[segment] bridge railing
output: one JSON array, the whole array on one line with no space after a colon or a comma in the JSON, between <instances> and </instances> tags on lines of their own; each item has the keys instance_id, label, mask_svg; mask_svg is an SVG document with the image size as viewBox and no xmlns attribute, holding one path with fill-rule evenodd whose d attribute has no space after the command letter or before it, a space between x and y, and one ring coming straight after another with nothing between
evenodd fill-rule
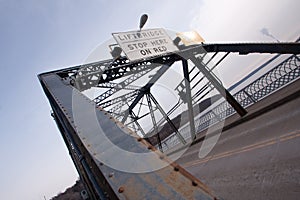
<instances>
[{"instance_id":1,"label":"bridge railing","mask_svg":"<svg viewBox=\"0 0 300 200\"><path fill-rule=\"evenodd\" d=\"M299 55L292 55L261 76L253 82L248 85L233 95L238 102L244 107L247 107L266 97L277 90L296 80L300 75L300 60ZM213 108L195 119L196 132L198 133L221 121L235 113L235 111L230 105L227 101L223 101ZM174 134L172 134L162 142L163 146L163 152L171 148L180 143L177 138ZM179 130L183 137L187 140L190 138L189 130L189 126L184 126Z\"/></svg>"}]
</instances>

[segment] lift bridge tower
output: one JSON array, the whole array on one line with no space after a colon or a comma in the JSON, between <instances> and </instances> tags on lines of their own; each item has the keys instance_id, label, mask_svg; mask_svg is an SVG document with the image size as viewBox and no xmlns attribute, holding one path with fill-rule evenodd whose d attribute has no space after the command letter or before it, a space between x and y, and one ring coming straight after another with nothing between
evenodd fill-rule
<instances>
[{"instance_id":1,"label":"lift bridge tower","mask_svg":"<svg viewBox=\"0 0 300 200\"><path fill-rule=\"evenodd\" d=\"M213 192L203 183L174 162L190 144L197 139L198 123L194 116L202 112L197 106L211 97L224 100L228 109L224 112L214 113L217 121L222 119L226 115L236 112L242 117L248 114L245 105L250 101L256 100L246 92L239 96L234 96L224 87L214 71L225 58L231 53L247 54L258 53L299 54L300 50L299 43L254 43L232 44L207 44L196 34L192 39L183 34L178 34L174 37L170 35L163 28L153 29L141 29L146 19L144 15L141 21L140 30L127 32L113 33L114 42L105 47L110 50L112 58L95 62L44 73L38 75L41 84L52 108L52 115L59 129L78 172L85 185L91 199L217 199ZM178 144L171 147L166 141L172 137ZM162 86L163 80L168 82L168 89ZM94 98L87 95L93 89ZM169 97L167 89L172 92ZM170 153L175 149L176 153Z\"/></svg>"}]
</instances>

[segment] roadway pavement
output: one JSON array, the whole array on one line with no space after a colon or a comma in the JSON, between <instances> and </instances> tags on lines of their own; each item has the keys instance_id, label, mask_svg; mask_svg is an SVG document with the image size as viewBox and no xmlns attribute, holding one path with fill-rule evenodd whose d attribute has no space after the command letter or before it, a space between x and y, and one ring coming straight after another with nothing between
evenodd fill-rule
<instances>
[{"instance_id":1,"label":"roadway pavement","mask_svg":"<svg viewBox=\"0 0 300 200\"><path fill-rule=\"evenodd\" d=\"M206 184L222 199L282 199L300 199L300 94L300 79L287 87L271 95L263 100L248 108L249 114L237 124L238 116L233 116L225 122L225 131L223 131L214 149L205 157L199 160L198 153L202 143L201 141L191 147L177 162L194 175Z\"/></svg>"}]
</instances>

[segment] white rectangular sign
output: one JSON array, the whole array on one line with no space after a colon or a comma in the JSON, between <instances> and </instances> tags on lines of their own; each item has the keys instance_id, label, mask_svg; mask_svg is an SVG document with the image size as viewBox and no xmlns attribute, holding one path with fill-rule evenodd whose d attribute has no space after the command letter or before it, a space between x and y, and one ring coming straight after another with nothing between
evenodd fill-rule
<instances>
[{"instance_id":1,"label":"white rectangular sign","mask_svg":"<svg viewBox=\"0 0 300 200\"><path fill-rule=\"evenodd\" d=\"M117 33L111 33L127 57L131 61L138 60L161 55L172 52L178 51L178 48L174 44L170 37L169 37L164 29L161 28L157 29L150 29L138 31L134 31Z\"/></svg>"}]
</instances>

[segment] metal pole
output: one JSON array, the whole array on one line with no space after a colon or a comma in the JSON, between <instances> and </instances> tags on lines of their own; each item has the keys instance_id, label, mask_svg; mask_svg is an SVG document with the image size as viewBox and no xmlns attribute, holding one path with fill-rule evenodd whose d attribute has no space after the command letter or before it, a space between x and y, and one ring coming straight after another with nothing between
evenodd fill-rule
<instances>
[{"instance_id":1,"label":"metal pole","mask_svg":"<svg viewBox=\"0 0 300 200\"><path fill-rule=\"evenodd\" d=\"M194 116L192 100L191 93L190 81L189 77L188 64L187 60L183 59L182 62L184 77L185 81L186 99L188 107L189 120L190 128L190 132L192 140L194 140L196 137L195 129Z\"/></svg>"},{"instance_id":2,"label":"metal pole","mask_svg":"<svg viewBox=\"0 0 300 200\"><path fill-rule=\"evenodd\" d=\"M155 118L154 112L151 102L149 95L150 94L146 94L147 102L149 107L150 113L154 128L154 131L157 136L158 144L159 148L161 151L162 153L163 151L161 141L157 125Z\"/></svg>"}]
</instances>

